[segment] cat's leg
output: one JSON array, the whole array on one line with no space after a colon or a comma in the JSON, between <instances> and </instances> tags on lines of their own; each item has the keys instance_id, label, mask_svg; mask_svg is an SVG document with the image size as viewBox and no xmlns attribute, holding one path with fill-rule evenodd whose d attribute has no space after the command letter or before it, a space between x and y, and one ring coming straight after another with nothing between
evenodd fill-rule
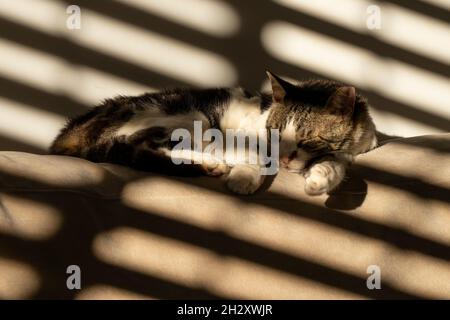
<instances>
[{"instance_id":1,"label":"cat's leg","mask_svg":"<svg viewBox=\"0 0 450 320\"><path fill-rule=\"evenodd\" d=\"M167 150L166 153L168 158L170 158L175 163L182 161L186 162L199 167L202 172L206 175L211 176L219 176L228 173L230 170L229 166L225 163L211 154L210 153L200 152L192 150Z\"/></svg>"},{"instance_id":2,"label":"cat's leg","mask_svg":"<svg viewBox=\"0 0 450 320\"><path fill-rule=\"evenodd\" d=\"M309 195L319 195L330 192L337 188L344 179L345 177L346 169L350 163L349 158L341 157L327 156L317 161L310 166L304 175L305 177L305 192Z\"/></svg>"},{"instance_id":3,"label":"cat's leg","mask_svg":"<svg viewBox=\"0 0 450 320\"><path fill-rule=\"evenodd\" d=\"M223 175L229 172L230 171L230 167L225 163L219 159L208 153L202 153L201 156L201 166L203 169L205 174L209 176L218 176Z\"/></svg>"},{"instance_id":4,"label":"cat's leg","mask_svg":"<svg viewBox=\"0 0 450 320\"><path fill-rule=\"evenodd\" d=\"M194 150L184 149L172 149L169 147L170 143L170 129L163 127L151 127L139 131L135 133L127 138L127 143L133 146L138 150L137 156L135 162L137 162L136 166L147 168L151 167L153 162L157 166L153 169L180 175L187 175L190 171L211 176L219 176L229 172L229 167L219 159L208 153L200 152Z\"/></svg>"},{"instance_id":5,"label":"cat's leg","mask_svg":"<svg viewBox=\"0 0 450 320\"><path fill-rule=\"evenodd\" d=\"M228 152L226 158L228 163L234 163L227 178L227 186L232 191L239 194L253 194L263 184L265 177L263 168L260 163L260 159L257 150L247 149L244 152L245 155L239 160L233 159L234 153L231 159L228 156Z\"/></svg>"},{"instance_id":6,"label":"cat's leg","mask_svg":"<svg viewBox=\"0 0 450 320\"><path fill-rule=\"evenodd\" d=\"M254 164L238 164L232 167L227 180L227 185L229 189L236 193L241 194L252 194L261 186L264 181L265 175L262 175L262 169L260 165Z\"/></svg>"},{"instance_id":7,"label":"cat's leg","mask_svg":"<svg viewBox=\"0 0 450 320\"><path fill-rule=\"evenodd\" d=\"M252 194L258 190L264 182L266 175L275 173L268 173L264 157L259 156L263 145L260 143L268 143L270 146L270 140L266 137L267 132L263 132L258 134L248 135L250 144L240 148L238 147L233 150L226 150L225 157L227 163L232 163L233 165L227 178L227 185L230 190L238 194ZM255 142L251 143L253 137L258 137L259 141L259 146ZM272 150L272 148L266 146L265 150ZM276 172L278 171L278 164Z\"/></svg>"}]
</instances>

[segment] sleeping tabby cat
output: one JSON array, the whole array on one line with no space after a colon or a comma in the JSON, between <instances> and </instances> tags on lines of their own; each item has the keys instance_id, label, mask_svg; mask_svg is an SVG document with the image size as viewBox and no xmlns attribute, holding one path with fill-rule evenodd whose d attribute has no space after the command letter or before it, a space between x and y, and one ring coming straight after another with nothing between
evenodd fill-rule
<instances>
[{"instance_id":1,"label":"sleeping tabby cat","mask_svg":"<svg viewBox=\"0 0 450 320\"><path fill-rule=\"evenodd\" d=\"M356 155L370 150L376 146L375 127L368 113L368 104L364 98L356 94L355 88L325 80L309 80L293 84L267 71L273 92L254 95L240 88L228 89L175 89L133 97L123 96L107 100L84 115L70 120L52 144L50 153L80 157L96 162L109 162L129 166L140 170L161 172L174 175L189 175L194 172L215 176L227 174L227 185L233 191L240 194L252 194L262 185L265 176L261 174L261 164L241 163L233 165L221 162L211 157L203 157L202 163L175 165L170 158L175 142L170 139L173 130L183 128L192 132L194 120L201 121L204 129L215 128L225 133L225 129L244 129L257 135L260 129L279 129L279 143L280 165L291 171L304 173L305 179L305 192L310 195L317 195L329 192L336 188L344 178L346 168Z\"/></svg>"}]
</instances>

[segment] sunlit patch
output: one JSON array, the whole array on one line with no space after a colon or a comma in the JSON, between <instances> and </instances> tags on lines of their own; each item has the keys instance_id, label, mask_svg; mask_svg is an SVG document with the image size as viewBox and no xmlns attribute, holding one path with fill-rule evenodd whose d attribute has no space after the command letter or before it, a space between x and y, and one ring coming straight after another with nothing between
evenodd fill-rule
<instances>
[{"instance_id":1,"label":"sunlit patch","mask_svg":"<svg viewBox=\"0 0 450 320\"><path fill-rule=\"evenodd\" d=\"M368 166L384 173L389 173L397 176L415 178L433 185L448 188L450 194L450 168L448 165L448 154L434 151L419 145L408 144L408 140L404 141L401 140L397 142L393 141L388 143L381 149L375 150L373 155L368 154L359 156L358 164ZM395 161L399 155L407 155L409 159L413 159L415 161L407 161L401 162ZM442 139L442 144L448 143L450 139L446 140ZM420 162L420 171L416 166ZM387 152L386 156L380 155ZM439 163L445 164L438 167Z\"/></svg>"},{"instance_id":2,"label":"sunlit patch","mask_svg":"<svg viewBox=\"0 0 450 320\"><path fill-rule=\"evenodd\" d=\"M450 119L450 81L446 78L425 70L391 59L384 59L379 67L382 68L378 71L385 73L384 77L380 74L374 75L370 87L380 92L384 95L439 116L443 118Z\"/></svg>"},{"instance_id":3,"label":"sunlit patch","mask_svg":"<svg viewBox=\"0 0 450 320\"><path fill-rule=\"evenodd\" d=\"M62 59L0 38L0 75L50 94L65 95L83 104L92 106L104 99L119 95L137 95L147 92L154 91L154 89L87 67L68 63ZM46 150L65 122L65 117L58 115L56 109L54 113L42 110L33 106L20 103L0 97L1 106L0 111L0 134L42 149Z\"/></svg>"},{"instance_id":4,"label":"sunlit patch","mask_svg":"<svg viewBox=\"0 0 450 320\"><path fill-rule=\"evenodd\" d=\"M449 2L445 0L420 0L420 1L441 7L444 9L450 10L450 2Z\"/></svg>"},{"instance_id":5,"label":"sunlit patch","mask_svg":"<svg viewBox=\"0 0 450 320\"><path fill-rule=\"evenodd\" d=\"M81 103L88 105L93 105L98 103L103 99L121 94L124 95L137 95L154 89L84 66L69 63L63 59L6 40L0 39L0 75L42 90L54 94L63 94Z\"/></svg>"},{"instance_id":6,"label":"sunlit patch","mask_svg":"<svg viewBox=\"0 0 450 320\"><path fill-rule=\"evenodd\" d=\"M239 29L240 25L239 15L230 5L223 1L217 0L201 1L203 0L166 0L162 1L158 0L119 0L125 4L134 6L140 9L148 11L180 24L217 37L226 37L234 35Z\"/></svg>"},{"instance_id":7,"label":"sunlit patch","mask_svg":"<svg viewBox=\"0 0 450 320\"><path fill-rule=\"evenodd\" d=\"M398 243L400 243L401 232L406 231L419 239L423 238L424 243L436 242L435 248L449 246L450 238L448 227L450 220L448 203L429 199L421 199L412 193L402 190L400 186L392 187L385 184L370 182L368 194L373 196L367 198L357 213L376 223L389 225L396 231L392 234L399 234ZM436 256L427 255L426 248L420 248L420 241L406 250L402 245L385 247L372 261L376 261L382 271L382 282L390 283L400 290L431 299L449 297L450 271L450 263L445 258L445 251L440 258L436 249ZM434 248L431 243L429 248ZM371 251L371 246L366 248ZM419 250L414 250L415 246Z\"/></svg>"},{"instance_id":8,"label":"sunlit patch","mask_svg":"<svg viewBox=\"0 0 450 320\"><path fill-rule=\"evenodd\" d=\"M70 36L72 40L88 47L107 53L149 69L185 82L203 86L224 86L236 84L237 79L237 73L233 65L225 58L215 53L207 51L183 42L163 36L155 32L150 32L116 20L108 18L85 9L83 13L83 26L80 32L71 32Z\"/></svg>"},{"instance_id":9,"label":"sunlit patch","mask_svg":"<svg viewBox=\"0 0 450 320\"><path fill-rule=\"evenodd\" d=\"M370 1L360 0L339 0L341 1L327 0L306 1L298 0L274 0L279 4L298 11L306 13L363 34L370 32L373 37L379 38L386 42L430 57L450 65L449 44L445 45L448 41L450 29L448 24L428 16L414 12L406 8L392 4L382 3L375 3ZM368 29L367 24L370 14L367 10L371 5L376 5L380 10L380 28L374 29Z\"/></svg>"},{"instance_id":10,"label":"sunlit patch","mask_svg":"<svg viewBox=\"0 0 450 320\"><path fill-rule=\"evenodd\" d=\"M4 1L0 3L0 15L47 33L65 37L84 46L106 53L148 69L191 84L202 86L227 86L234 85L237 81L237 72L233 64L221 55L205 50L184 42L163 36L156 32L152 32L96 13L85 8L82 9L82 22L81 29L76 31L66 28L66 20L68 16L65 11L66 7L60 3L44 0L29 2L30 1L15 1L14 5L8 4Z\"/></svg>"},{"instance_id":11,"label":"sunlit patch","mask_svg":"<svg viewBox=\"0 0 450 320\"><path fill-rule=\"evenodd\" d=\"M208 279L208 262L213 257L213 253L208 250L168 238L161 237L156 235L135 229L122 227L99 235L94 239L93 246L94 253L101 259L109 263L129 269L158 277L193 287L200 286L202 282Z\"/></svg>"},{"instance_id":12,"label":"sunlit patch","mask_svg":"<svg viewBox=\"0 0 450 320\"><path fill-rule=\"evenodd\" d=\"M280 172L271 189L272 196L266 195L255 204L240 200L235 197L185 184L173 180L155 177L135 181L127 185L122 196L127 205L142 211L143 218L147 210L151 214L157 214L163 217L212 231L224 233L233 238L296 257L302 258L340 271L357 275L360 270L365 270L365 266L383 250L385 243L338 227L289 213L300 202L308 206L308 211L313 215L316 210L318 215L323 214L325 209L321 208L322 200L305 195L302 184L303 178L298 176L297 180L292 180L292 175L284 172ZM275 198L282 196L288 199ZM186 206L187 198L190 204ZM164 201L165 197L171 201Z\"/></svg>"},{"instance_id":13,"label":"sunlit patch","mask_svg":"<svg viewBox=\"0 0 450 320\"><path fill-rule=\"evenodd\" d=\"M272 203L280 201L269 196L264 196L264 204L252 204L230 195L208 189L209 184L198 187L163 177L152 176L148 178L141 178L126 184L121 196L126 205L142 211L144 215L147 210L150 214L158 214L165 217L210 230L231 233L239 238L251 234L249 228L255 228L255 236L257 229L261 231L259 235L264 239L264 245L281 250L280 244L284 244L284 248L291 247L301 249L296 239L291 237L291 230L301 230L298 235L305 234L303 227L309 221L280 210L275 213L266 208ZM303 179L300 175L294 180L285 171L280 173L272 186L271 192L279 193L290 198L319 204L322 200L306 196L303 191ZM324 232L332 230L336 233L336 228L325 225L315 223L313 227L308 225L307 229L319 230L319 226L324 226ZM278 231L287 237L274 236L273 232ZM286 188L288 177L290 188ZM191 204L186 208L186 200ZM253 242L255 238L245 238ZM292 205L292 201L285 204ZM347 232L344 237L349 237Z\"/></svg>"},{"instance_id":14,"label":"sunlit patch","mask_svg":"<svg viewBox=\"0 0 450 320\"><path fill-rule=\"evenodd\" d=\"M94 285L84 288L76 295L75 299L80 300L143 300L156 299L153 297L143 295L124 289L102 284L97 284L99 285Z\"/></svg>"},{"instance_id":15,"label":"sunlit patch","mask_svg":"<svg viewBox=\"0 0 450 320\"><path fill-rule=\"evenodd\" d=\"M89 194L93 196L110 199L117 199L118 194L122 188L124 179L129 179L140 174L131 169L112 164L105 164L99 165L80 158L55 155L42 156L23 152L5 151L0 153L0 169L4 175L11 177L2 181L4 190L20 190L26 192L54 192L52 191L75 193ZM111 179L111 173L118 179ZM65 170L62 168L71 168L71 170ZM106 178L110 183L104 183ZM83 202L78 204L83 206ZM28 165L33 162L32 166Z\"/></svg>"},{"instance_id":16,"label":"sunlit patch","mask_svg":"<svg viewBox=\"0 0 450 320\"><path fill-rule=\"evenodd\" d=\"M304 276L298 276L271 268L263 265L232 257L224 257L217 266L217 278L221 281L214 281L210 282L211 290L238 299L346 299L362 299L364 296L330 285L312 279L307 275L308 271L299 266L298 273L301 274L304 270Z\"/></svg>"},{"instance_id":17,"label":"sunlit patch","mask_svg":"<svg viewBox=\"0 0 450 320\"><path fill-rule=\"evenodd\" d=\"M29 144L44 149L48 148L52 140L57 134L65 122L66 120L63 116L59 116L53 113L38 109L37 108L0 97L0 134L7 137L28 143Z\"/></svg>"},{"instance_id":18,"label":"sunlit patch","mask_svg":"<svg viewBox=\"0 0 450 320\"><path fill-rule=\"evenodd\" d=\"M367 76L368 72L366 67L370 67L367 63L378 59L376 56L365 50L354 46L347 45L339 41L329 37L297 26L293 24L281 21L272 21L265 25L262 30L261 37L262 42L266 50L275 57L283 61L319 72L334 78L341 79L348 82L355 82L364 85L368 85L370 80Z\"/></svg>"},{"instance_id":19,"label":"sunlit patch","mask_svg":"<svg viewBox=\"0 0 450 320\"><path fill-rule=\"evenodd\" d=\"M27 264L14 260L0 257L0 299L23 299L32 298L32 296L39 288L41 284L41 280L39 275L34 268Z\"/></svg>"},{"instance_id":20,"label":"sunlit patch","mask_svg":"<svg viewBox=\"0 0 450 320\"><path fill-rule=\"evenodd\" d=\"M0 3L0 15L19 23L29 26L38 30L56 35L64 33L66 30L66 21L67 17L66 10L66 6L61 2L46 0L35 0L31 1L25 0L14 0L14 4L7 0L2 0Z\"/></svg>"},{"instance_id":21,"label":"sunlit patch","mask_svg":"<svg viewBox=\"0 0 450 320\"><path fill-rule=\"evenodd\" d=\"M364 234L361 230L372 223L395 233L397 229L406 231L413 237L422 237L443 245L449 240L445 221L449 220L448 211L448 204L436 200L422 199L398 186L391 187L370 181L368 195L357 211L350 213L339 213L322 207L324 199L309 197L304 194L302 178L292 179L292 175L282 170L272 185L269 193L262 196L255 195L254 203L220 193L186 184L181 181L175 181L161 177L151 177L134 181L127 185L122 196L128 206L138 209L143 218L148 214L161 217L230 236L231 241L238 240L313 263L347 274L364 279L367 266L376 262L381 264L389 252L395 252L397 246L388 240ZM313 218L337 215L342 215L341 219L355 224L355 228L336 225L325 220ZM165 242L165 237L151 235L155 240L142 247L151 248ZM236 293L224 285L221 291L231 295ZM206 257L202 255L201 261L216 258L207 251ZM162 259L162 264L173 264L179 260ZM401 278L389 283L393 286L403 285ZM170 240L167 246L160 246L155 252L170 249ZM147 269L143 260L141 270L155 270L154 266ZM423 261L433 261L434 258L423 255ZM217 263L224 267L233 267L224 261ZM420 285L424 288L430 287L423 280ZM404 169L413 171L413 163ZM379 200L388 198L396 199L389 202ZM414 210L414 215L406 214L407 210ZM121 237L117 242L117 246L124 243ZM136 249L135 256L141 256L140 250ZM238 297L247 297L247 290ZM245 256L239 256L237 260L245 260ZM174 272L167 275L167 280L171 276ZM190 250L189 244L184 250ZM301 211L308 211L304 216ZM352 217L356 212L359 217ZM109 245L116 245L115 240ZM189 198L189 206L185 205ZM171 251L175 256L177 251ZM296 210L299 205L303 208Z\"/></svg>"},{"instance_id":22,"label":"sunlit patch","mask_svg":"<svg viewBox=\"0 0 450 320\"><path fill-rule=\"evenodd\" d=\"M276 3L291 9L306 13L342 26L356 31L360 31L366 28L366 10L368 6L372 4L370 1L360 0L341 0L337 1L331 0L317 0L313 1L295 0L272 0Z\"/></svg>"},{"instance_id":23,"label":"sunlit patch","mask_svg":"<svg viewBox=\"0 0 450 320\"><path fill-rule=\"evenodd\" d=\"M137 179L126 184L122 190L121 199L128 206L141 210L155 212L163 212L165 216L188 223L211 229L217 228L231 220L235 217L235 212L239 212L240 208L234 197L219 196L217 192L192 185L187 186L186 184L175 181L171 179L159 176L152 176L147 179L145 178ZM191 210L180 210L180 208L184 208L187 202L192 203L194 200L196 204L196 215L192 214ZM213 209L208 202L201 201L206 197L212 197L215 205ZM229 214L224 216L221 210L222 206L228 206ZM155 193L149 192L151 190L159 190Z\"/></svg>"},{"instance_id":24,"label":"sunlit patch","mask_svg":"<svg viewBox=\"0 0 450 320\"><path fill-rule=\"evenodd\" d=\"M0 195L1 206L0 207L0 232L27 239L34 240L42 240L50 238L57 233L61 226L62 222L61 214L52 206L17 196L6 194Z\"/></svg>"},{"instance_id":25,"label":"sunlit patch","mask_svg":"<svg viewBox=\"0 0 450 320\"><path fill-rule=\"evenodd\" d=\"M441 132L442 131L435 128L410 119L399 116L393 113L380 110L371 107L370 114L379 131L389 135L397 135L401 133L402 136L408 137L433 133Z\"/></svg>"},{"instance_id":26,"label":"sunlit patch","mask_svg":"<svg viewBox=\"0 0 450 320\"><path fill-rule=\"evenodd\" d=\"M372 195L367 197L364 202L358 210L358 213L368 221L381 225L385 225L393 228L394 234L396 230L406 230L410 234L436 243L437 247L442 245L447 247L450 243L450 235L447 227L450 222L450 217L448 214L450 207L448 203L442 201L418 197L416 193L402 189L402 185L392 186L371 181L368 187L368 193ZM395 246L390 246L389 249L395 249ZM422 251L419 247L414 251ZM388 250L388 246L384 249ZM409 189L407 184L406 189Z\"/></svg>"},{"instance_id":27,"label":"sunlit patch","mask_svg":"<svg viewBox=\"0 0 450 320\"><path fill-rule=\"evenodd\" d=\"M406 250L399 250L392 254L386 255L385 262L385 266L381 266L381 270L389 270L382 275L382 281L387 281L396 283L398 288L408 292L412 292L416 295L424 297L428 299L448 299L450 290L450 263L441 259L432 258L423 254Z\"/></svg>"},{"instance_id":28,"label":"sunlit patch","mask_svg":"<svg viewBox=\"0 0 450 320\"><path fill-rule=\"evenodd\" d=\"M97 104L102 100L120 95L140 95L147 92L153 92L157 90L152 87L146 86L121 78L113 76L107 73L98 71L91 68L82 66L70 65L69 68L71 72L68 75L65 82L65 86L62 90L67 95L87 105L92 105ZM73 89L77 87L77 91Z\"/></svg>"},{"instance_id":29,"label":"sunlit patch","mask_svg":"<svg viewBox=\"0 0 450 320\"><path fill-rule=\"evenodd\" d=\"M380 30L374 33L375 36L389 43L429 57L442 62L446 64L450 64L450 56L449 52L450 48L449 38L450 32L450 27L448 23L438 20L426 15L420 14L393 4L384 4L381 6L382 22L382 26Z\"/></svg>"},{"instance_id":30,"label":"sunlit patch","mask_svg":"<svg viewBox=\"0 0 450 320\"><path fill-rule=\"evenodd\" d=\"M261 298L286 297L297 298L309 296L322 297L330 297L334 294L342 294L352 298L354 295L345 292L304 278L291 275L239 259L218 255L211 251L186 243L130 228L120 228L101 234L94 240L93 249L96 255L107 263L143 273L194 288L205 288L209 291L228 297L241 298Z\"/></svg>"}]
</instances>

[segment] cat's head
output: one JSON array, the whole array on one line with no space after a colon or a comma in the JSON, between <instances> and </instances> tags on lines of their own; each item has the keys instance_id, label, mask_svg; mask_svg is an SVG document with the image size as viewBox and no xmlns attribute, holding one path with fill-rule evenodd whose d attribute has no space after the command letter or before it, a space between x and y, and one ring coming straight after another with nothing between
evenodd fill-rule
<instances>
[{"instance_id":1,"label":"cat's head","mask_svg":"<svg viewBox=\"0 0 450 320\"><path fill-rule=\"evenodd\" d=\"M272 86L272 106L267 123L269 128L276 128L280 130L280 164L292 171L300 171L314 158L327 154L338 154L342 156L351 157L369 150L376 146L375 127L368 113L368 105L365 99L356 94L355 88L331 81L319 80L304 81L297 84L286 81L267 71Z\"/></svg>"}]
</instances>

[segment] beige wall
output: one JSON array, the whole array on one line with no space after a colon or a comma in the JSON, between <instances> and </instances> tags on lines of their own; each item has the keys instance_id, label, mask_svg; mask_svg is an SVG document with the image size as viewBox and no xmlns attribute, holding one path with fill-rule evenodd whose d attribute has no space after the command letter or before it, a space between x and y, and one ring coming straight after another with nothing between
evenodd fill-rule
<instances>
[{"instance_id":1,"label":"beige wall","mask_svg":"<svg viewBox=\"0 0 450 320\"><path fill-rule=\"evenodd\" d=\"M358 0L326 1L278 0L274 1L164 0L76 1L81 9L81 29L69 29L66 24L69 14L65 12L69 4L63 1L37 0L0 0L0 150L21 150L43 152L64 122L65 117L80 113L104 98L120 94L136 94L164 86L187 85L200 87L242 85L256 91L264 85L264 72L266 68L290 78L321 77L331 78L354 84L368 96L373 108L372 113L380 130L393 134L409 136L450 130L450 34L448 1L370 1ZM381 12L380 29L369 29L367 25L375 21L377 7Z\"/></svg>"}]
</instances>

